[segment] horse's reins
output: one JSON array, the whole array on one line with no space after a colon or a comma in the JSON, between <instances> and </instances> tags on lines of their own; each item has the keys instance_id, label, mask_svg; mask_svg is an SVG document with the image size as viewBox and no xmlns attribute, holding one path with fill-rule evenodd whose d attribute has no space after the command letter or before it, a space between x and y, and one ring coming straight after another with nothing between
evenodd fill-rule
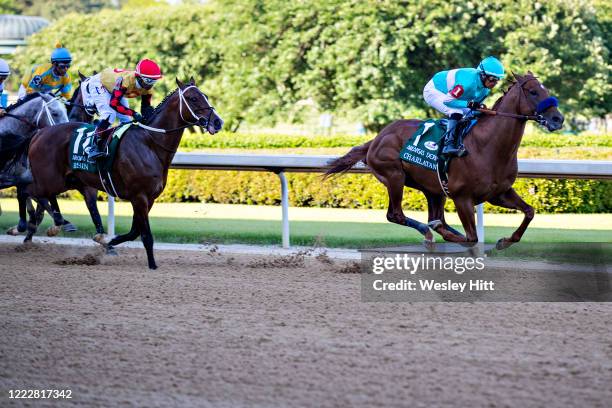
<instances>
[{"instance_id":1,"label":"horse's reins","mask_svg":"<svg viewBox=\"0 0 612 408\"><path fill-rule=\"evenodd\" d=\"M41 95L42 103L41 108L36 118L36 124L20 116L12 114L7 112L4 116L13 118L22 122L34 128L39 128L39 124L43 111L46 113L49 122L51 126L55 125L55 122L52 117L49 111L48 106L49 105L56 101L60 102L58 97L54 97L51 101L47 102Z\"/></svg>"},{"instance_id":2,"label":"horse's reins","mask_svg":"<svg viewBox=\"0 0 612 408\"><path fill-rule=\"evenodd\" d=\"M184 89L178 89L179 95L179 112L182 120L188 124L171 129L156 128L141 123L137 121L132 121L131 123L146 130L163 134L170 133L196 125L201 127L208 126L212 113L216 110L211 106L205 107L209 112L205 122L201 124L202 118L203 120L205 116L199 117L195 114L183 95L185 91L191 88L197 88L194 84ZM186 120L183 115L183 102L195 120L195 122L191 122ZM170 153L175 153L177 149L170 149L156 142L154 138L151 139L155 145ZM114 129L106 129L98 134L102 134ZM208 103L206 96L204 96L207 102Z\"/></svg>"}]
</instances>

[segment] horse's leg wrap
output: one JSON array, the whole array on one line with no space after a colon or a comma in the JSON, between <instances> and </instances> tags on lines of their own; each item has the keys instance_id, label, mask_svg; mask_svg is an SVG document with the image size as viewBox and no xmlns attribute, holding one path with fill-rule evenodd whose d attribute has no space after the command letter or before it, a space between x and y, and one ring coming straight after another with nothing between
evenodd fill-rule
<instances>
[{"instance_id":1,"label":"horse's leg wrap","mask_svg":"<svg viewBox=\"0 0 612 408\"><path fill-rule=\"evenodd\" d=\"M410 227L418 230L421 234L426 235L429 231L429 227L425 224L417 221L410 218L406 217L406 225Z\"/></svg>"}]
</instances>

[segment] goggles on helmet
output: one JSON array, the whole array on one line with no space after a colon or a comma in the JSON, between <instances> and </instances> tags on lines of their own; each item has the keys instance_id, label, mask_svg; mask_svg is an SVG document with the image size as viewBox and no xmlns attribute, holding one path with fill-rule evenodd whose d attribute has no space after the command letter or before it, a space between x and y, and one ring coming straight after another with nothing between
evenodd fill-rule
<instances>
[{"instance_id":1,"label":"goggles on helmet","mask_svg":"<svg viewBox=\"0 0 612 408\"><path fill-rule=\"evenodd\" d=\"M157 79L145 77L143 76L139 76L139 78L143 85L150 87L152 87L157 81Z\"/></svg>"}]
</instances>

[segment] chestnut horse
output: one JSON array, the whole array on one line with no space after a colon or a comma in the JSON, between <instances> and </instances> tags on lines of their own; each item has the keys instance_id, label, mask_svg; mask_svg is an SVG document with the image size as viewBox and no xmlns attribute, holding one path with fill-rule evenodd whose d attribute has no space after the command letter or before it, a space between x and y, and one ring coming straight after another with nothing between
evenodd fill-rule
<instances>
[{"instance_id":1,"label":"chestnut horse","mask_svg":"<svg viewBox=\"0 0 612 408\"><path fill-rule=\"evenodd\" d=\"M133 240L140 235L147 254L149 269L157 269L153 253L153 238L150 228L148 215L156 199L162 192L166 184L169 167L178 147L185 128L197 125L214 134L222 128L223 122L209 102L205 94L199 91L192 78L189 84L184 84L177 79L178 89L167 96L154 111L146 125L137 124L126 131L118 148L111 173L114 188L120 198L130 201L134 211L131 229L128 233L116 236L106 244L107 252L112 253L114 246L129 240ZM69 150L71 135L82 124L68 123L39 131L34 137L30 146L29 155L33 176L33 196L39 198L50 197L70 189L81 190L87 186L100 190L104 189L98 174L72 170L69 166ZM36 224L28 223L28 235L29 239L36 232Z\"/></svg>"},{"instance_id":2,"label":"chestnut horse","mask_svg":"<svg viewBox=\"0 0 612 408\"><path fill-rule=\"evenodd\" d=\"M482 110L486 115L480 118L464 141L469 155L451 160L448 172L448 195L454 202L465 232L464 236L449 226L444 219L444 205L446 198L436 172L400 160L400 150L422 122L415 120L398 120L388 125L372 140L360 146L355 147L347 154L333 161L325 176L345 172L360 160L365 162L373 174L388 189L389 201L387 220L393 223L414 228L424 236L426 245L433 243L434 239L430 227L448 241L472 245L478 241L473 210L475 205L485 202L506 208L521 210L524 214L523 222L510 237L499 239L497 249L503 249L520 240L534 216L534 209L521 198L512 187L517 175L517 153L528 119L536 120L550 131L561 129L564 119L563 115L558 111L556 101L532 73L524 76L515 75L516 80L505 94L494 103L494 111ZM423 191L428 203L428 225L406 217L401 207L404 185Z\"/></svg>"}]
</instances>

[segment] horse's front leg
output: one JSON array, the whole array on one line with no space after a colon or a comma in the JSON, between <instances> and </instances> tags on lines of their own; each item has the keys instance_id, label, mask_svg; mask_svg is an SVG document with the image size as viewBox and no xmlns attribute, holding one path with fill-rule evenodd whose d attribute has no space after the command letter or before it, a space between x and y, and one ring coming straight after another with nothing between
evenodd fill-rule
<instances>
[{"instance_id":1,"label":"horse's front leg","mask_svg":"<svg viewBox=\"0 0 612 408\"><path fill-rule=\"evenodd\" d=\"M470 246L478 242L478 239L476 231L476 226L474 214L474 204L473 200L469 197L457 197L459 198L453 199L459 216L463 226L466 235L462 243Z\"/></svg>"},{"instance_id":2,"label":"horse's front leg","mask_svg":"<svg viewBox=\"0 0 612 408\"><path fill-rule=\"evenodd\" d=\"M21 185L17 185L17 196L19 211L19 221L17 225L8 229L7 234L15 236L26 231L27 227L27 216L26 203L28 196L26 189L24 185L20 184Z\"/></svg>"},{"instance_id":3,"label":"horse's front leg","mask_svg":"<svg viewBox=\"0 0 612 408\"><path fill-rule=\"evenodd\" d=\"M446 197L442 195L434 195L425 193L428 203L428 226L442 236L445 241L454 242L465 242L465 236L446 223L444 216L444 205Z\"/></svg>"},{"instance_id":4,"label":"horse's front leg","mask_svg":"<svg viewBox=\"0 0 612 408\"><path fill-rule=\"evenodd\" d=\"M512 187L510 189L498 196L488 200L491 204L502 207L512 209L518 209L524 213L524 219L515 232L508 238L502 238L496 243L496 248L500 250L508 247L514 243L519 242L531 221L534 217L535 212L534 208L525 202L516 192Z\"/></svg>"}]
</instances>

